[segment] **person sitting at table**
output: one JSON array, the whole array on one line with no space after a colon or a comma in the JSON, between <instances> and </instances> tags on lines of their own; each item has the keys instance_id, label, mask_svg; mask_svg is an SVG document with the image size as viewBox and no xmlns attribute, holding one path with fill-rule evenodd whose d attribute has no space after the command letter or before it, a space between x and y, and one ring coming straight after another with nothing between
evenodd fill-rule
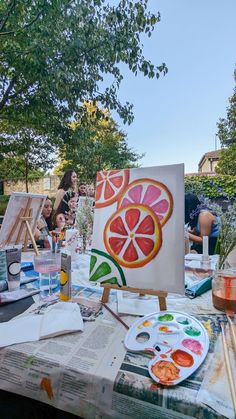
<instances>
[{"instance_id":1,"label":"person sitting at table","mask_svg":"<svg viewBox=\"0 0 236 419\"><path fill-rule=\"evenodd\" d=\"M209 256L215 253L216 242L219 233L220 223L220 219L208 208L202 204L196 195L188 192L185 196L185 224L189 223L188 224L189 228L189 240L193 242L191 249L196 251L201 254L203 253L203 236L208 236L209 240Z\"/></svg>"},{"instance_id":2,"label":"person sitting at table","mask_svg":"<svg viewBox=\"0 0 236 419\"><path fill-rule=\"evenodd\" d=\"M76 212L78 201L78 194L73 192L69 192L71 193L66 193L60 204L58 208L57 213L63 213L65 217L66 227L71 227L74 225L76 216Z\"/></svg>"},{"instance_id":3,"label":"person sitting at table","mask_svg":"<svg viewBox=\"0 0 236 419\"><path fill-rule=\"evenodd\" d=\"M53 228L52 215L53 217L53 210L52 201L47 197L44 205L40 219L38 220L36 229L34 235L36 242L36 244L40 246L41 247L46 247L46 248L50 247L47 237L48 237L49 233Z\"/></svg>"},{"instance_id":4,"label":"person sitting at table","mask_svg":"<svg viewBox=\"0 0 236 419\"><path fill-rule=\"evenodd\" d=\"M66 224L65 214L64 214L60 212L56 212L54 215L53 220L53 230L57 230L56 229L63 231L65 230Z\"/></svg>"},{"instance_id":5,"label":"person sitting at table","mask_svg":"<svg viewBox=\"0 0 236 419\"><path fill-rule=\"evenodd\" d=\"M58 188L54 205L54 210L56 211L65 195L65 194L73 191L75 192L77 185L77 176L74 170L68 170L63 176L58 187Z\"/></svg>"}]
</instances>

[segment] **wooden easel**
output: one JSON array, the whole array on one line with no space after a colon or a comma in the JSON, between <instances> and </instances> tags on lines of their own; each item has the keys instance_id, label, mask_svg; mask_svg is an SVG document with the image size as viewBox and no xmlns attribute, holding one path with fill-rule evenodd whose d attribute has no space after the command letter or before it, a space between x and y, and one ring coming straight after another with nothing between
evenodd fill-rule
<instances>
[{"instance_id":1,"label":"wooden easel","mask_svg":"<svg viewBox=\"0 0 236 419\"><path fill-rule=\"evenodd\" d=\"M148 295L154 295L158 297L159 305L161 311L166 310L167 310L166 298L167 298L168 293L163 291L159 291L147 289L144 289L134 288L126 286L118 287L117 285L107 284L100 284L104 289L103 288L103 293L101 301L103 303L107 303L109 298L110 291L111 289L115 289L125 291L136 293L137 293L141 296Z\"/></svg>"},{"instance_id":2,"label":"wooden easel","mask_svg":"<svg viewBox=\"0 0 236 419\"><path fill-rule=\"evenodd\" d=\"M31 227L32 215L32 208L30 208L32 200L32 198L29 198L26 207L21 209L15 221L7 238L6 243L10 243L15 232L19 229L14 244L24 243L23 250L24 251L28 250L27 249L28 239L28 235L29 237L33 246L36 255L39 255L39 253L33 234ZM21 238L24 233L25 237ZM25 230L24 228L25 225Z\"/></svg>"}]
</instances>

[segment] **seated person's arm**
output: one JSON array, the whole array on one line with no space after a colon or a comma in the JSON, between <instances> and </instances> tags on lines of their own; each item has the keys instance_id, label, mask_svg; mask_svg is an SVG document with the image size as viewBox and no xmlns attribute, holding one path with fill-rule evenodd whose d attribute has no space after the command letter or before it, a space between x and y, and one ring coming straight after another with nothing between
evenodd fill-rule
<instances>
[{"instance_id":1,"label":"seated person's arm","mask_svg":"<svg viewBox=\"0 0 236 419\"><path fill-rule=\"evenodd\" d=\"M189 235L189 239L194 242L201 244L202 244L203 240L202 237L205 236L210 236L212 227L212 224L214 220L214 216L209 212L204 212L199 214L199 215L200 235L194 234L194 231L191 232L190 230Z\"/></svg>"}]
</instances>

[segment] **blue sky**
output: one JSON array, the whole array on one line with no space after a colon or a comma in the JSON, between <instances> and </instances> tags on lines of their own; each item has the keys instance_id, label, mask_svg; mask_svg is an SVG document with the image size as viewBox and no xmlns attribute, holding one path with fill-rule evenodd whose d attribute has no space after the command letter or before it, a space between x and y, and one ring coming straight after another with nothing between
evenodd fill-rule
<instances>
[{"instance_id":1,"label":"blue sky","mask_svg":"<svg viewBox=\"0 0 236 419\"><path fill-rule=\"evenodd\" d=\"M161 15L161 22L157 25L152 37L143 39L145 56L158 65L165 61L169 71L166 76L161 76L159 80L146 78L140 75L136 77L127 70L119 92L119 97L123 102L128 101L134 104L134 110L135 120L130 126L124 125L119 121L121 127L127 134L128 144L138 152L146 154L141 163L143 167L168 164L185 163L185 173L197 172L199 162L204 153L215 149L215 134L217 130L216 124L220 117L225 117L228 104L228 99L232 94L235 83L233 77L236 60L235 48L236 34L236 0L149 0L149 9L154 12L160 11ZM221 146L217 140L218 149Z\"/></svg>"}]
</instances>

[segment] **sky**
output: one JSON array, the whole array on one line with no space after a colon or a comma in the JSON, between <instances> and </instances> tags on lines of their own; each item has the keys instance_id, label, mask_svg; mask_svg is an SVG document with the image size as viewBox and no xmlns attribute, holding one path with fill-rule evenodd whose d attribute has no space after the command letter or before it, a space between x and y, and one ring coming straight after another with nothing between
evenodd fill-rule
<instances>
[{"instance_id":1,"label":"sky","mask_svg":"<svg viewBox=\"0 0 236 419\"><path fill-rule=\"evenodd\" d=\"M127 134L128 145L139 153L145 153L145 157L140 162L143 167L181 163L185 163L185 173L197 172L199 163L204 153L215 150L215 145L220 148L219 140L216 136L218 119L226 116L226 109L229 104L228 99L232 95L235 84L233 76L236 62L236 0L149 0L149 9L154 12L161 12L161 22L157 24L151 38L145 37L143 41L145 57L158 66L164 61L168 68L168 74L157 79L150 79L141 75L135 76L127 70L123 72L124 77L118 95L122 102L130 101L134 106L134 121L130 126L124 125L118 120L120 126Z\"/></svg>"}]
</instances>

